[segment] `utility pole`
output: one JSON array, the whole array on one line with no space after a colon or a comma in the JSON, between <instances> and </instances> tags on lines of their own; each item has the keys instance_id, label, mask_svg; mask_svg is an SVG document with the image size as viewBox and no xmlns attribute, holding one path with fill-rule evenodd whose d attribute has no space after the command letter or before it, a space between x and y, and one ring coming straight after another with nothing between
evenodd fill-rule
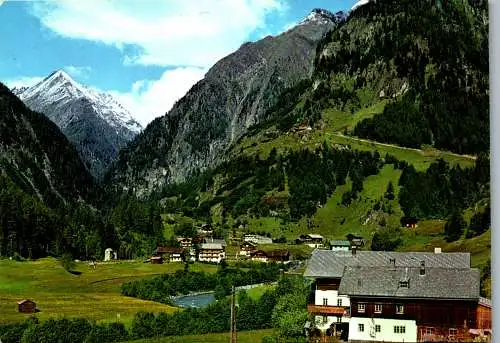
<instances>
[{"instance_id":1,"label":"utility pole","mask_svg":"<svg viewBox=\"0 0 500 343\"><path fill-rule=\"evenodd\" d=\"M231 338L230 343L237 343L236 323L236 313L235 308L236 310L235 303L235 287L233 284L232 288L231 305Z\"/></svg>"}]
</instances>

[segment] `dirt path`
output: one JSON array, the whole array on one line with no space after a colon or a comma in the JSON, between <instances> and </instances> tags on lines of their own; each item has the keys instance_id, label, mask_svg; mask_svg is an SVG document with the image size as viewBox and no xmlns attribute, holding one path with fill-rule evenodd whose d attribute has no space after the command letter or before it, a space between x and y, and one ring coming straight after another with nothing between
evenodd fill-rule
<instances>
[{"instance_id":1,"label":"dirt path","mask_svg":"<svg viewBox=\"0 0 500 343\"><path fill-rule=\"evenodd\" d=\"M355 141L363 142L369 144L389 147L399 149L418 152L425 156L426 151L420 149L404 147L402 146L391 144L378 142L360 138L356 137L347 136L340 133L332 133L326 132L327 135L336 136ZM476 156L468 155L464 155L458 154L451 152L439 150L433 150L437 153L443 153L447 154L461 158L464 158L472 160L476 160Z\"/></svg>"}]
</instances>

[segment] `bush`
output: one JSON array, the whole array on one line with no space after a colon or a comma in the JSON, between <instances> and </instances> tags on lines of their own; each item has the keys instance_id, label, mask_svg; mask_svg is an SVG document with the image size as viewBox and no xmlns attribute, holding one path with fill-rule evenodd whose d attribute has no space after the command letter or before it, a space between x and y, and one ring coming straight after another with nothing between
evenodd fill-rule
<instances>
[{"instance_id":1,"label":"bush","mask_svg":"<svg viewBox=\"0 0 500 343\"><path fill-rule=\"evenodd\" d=\"M70 253L64 253L61 257L60 259L61 265L66 271L71 272L74 270L75 266L72 256Z\"/></svg>"},{"instance_id":2,"label":"bush","mask_svg":"<svg viewBox=\"0 0 500 343\"><path fill-rule=\"evenodd\" d=\"M261 343L276 343L277 341L275 337L273 336L264 336L262 339Z\"/></svg>"},{"instance_id":3,"label":"bush","mask_svg":"<svg viewBox=\"0 0 500 343\"><path fill-rule=\"evenodd\" d=\"M376 232L373 237L371 245L371 250L376 251L392 251L396 250L398 246L403 242L400 236L401 232L399 228L385 228Z\"/></svg>"}]
</instances>

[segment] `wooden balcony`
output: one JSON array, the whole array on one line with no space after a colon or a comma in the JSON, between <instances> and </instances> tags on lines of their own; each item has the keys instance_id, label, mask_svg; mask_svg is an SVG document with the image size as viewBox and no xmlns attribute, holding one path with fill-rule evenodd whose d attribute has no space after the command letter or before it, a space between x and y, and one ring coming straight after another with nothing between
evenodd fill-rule
<instances>
[{"instance_id":1,"label":"wooden balcony","mask_svg":"<svg viewBox=\"0 0 500 343\"><path fill-rule=\"evenodd\" d=\"M308 312L316 314L330 315L343 316L347 316L348 314L348 309L344 307L338 306L330 306L320 305L308 304Z\"/></svg>"}]
</instances>

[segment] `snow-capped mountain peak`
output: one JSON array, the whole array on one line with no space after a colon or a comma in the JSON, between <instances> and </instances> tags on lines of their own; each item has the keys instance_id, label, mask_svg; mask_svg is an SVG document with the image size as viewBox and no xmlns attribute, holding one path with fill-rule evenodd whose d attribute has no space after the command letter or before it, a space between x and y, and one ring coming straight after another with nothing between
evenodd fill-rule
<instances>
[{"instance_id":1,"label":"snow-capped mountain peak","mask_svg":"<svg viewBox=\"0 0 500 343\"><path fill-rule=\"evenodd\" d=\"M117 128L123 127L135 134L139 133L142 129L141 125L135 120L128 110L121 105L109 94L100 92L82 85L76 81L67 73L63 70L57 70L33 86L28 88L17 94L22 100L29 103L35 101L40 107L50 103L56 103L74 101L77 99L86 99L91 103L97 115L106 121L111 126ZM63 122L60 126L65 126Z\"/></svg>"},{"instance_id":2,"label":"snow-capped mountain peak","mask_svg":"<svg viewBox=\"0 0 500 343\"><path fill-rule=\"evenodd\" d=\"M331 22L338 22L345 19L346 15L344 12L333 13L325 9L315 8L311 12L308 16L303 19L298 25L302 25L304 24L314 22L312 23L325 24Z\"/></svg>"},{"instance_id":3,"label":"snow-capped mountain peak","mask_svg":"<svg viewBox=\"0 0 500 343\"><path fill-rule=\"evenodd\" d=\"M26 89L18 89L14 92L28 107L35 111L43 113L58 126L61 130L76 147L82 159L90 168L92 174L98 178L102 177L105 170L115 159L120 148L135 137L142 129L141 125L134 119L130 112L115 100L111 95L96 89L84 86L76 81L63 70L57 70L34 85Z\"/></svg>"}]
</instances>

